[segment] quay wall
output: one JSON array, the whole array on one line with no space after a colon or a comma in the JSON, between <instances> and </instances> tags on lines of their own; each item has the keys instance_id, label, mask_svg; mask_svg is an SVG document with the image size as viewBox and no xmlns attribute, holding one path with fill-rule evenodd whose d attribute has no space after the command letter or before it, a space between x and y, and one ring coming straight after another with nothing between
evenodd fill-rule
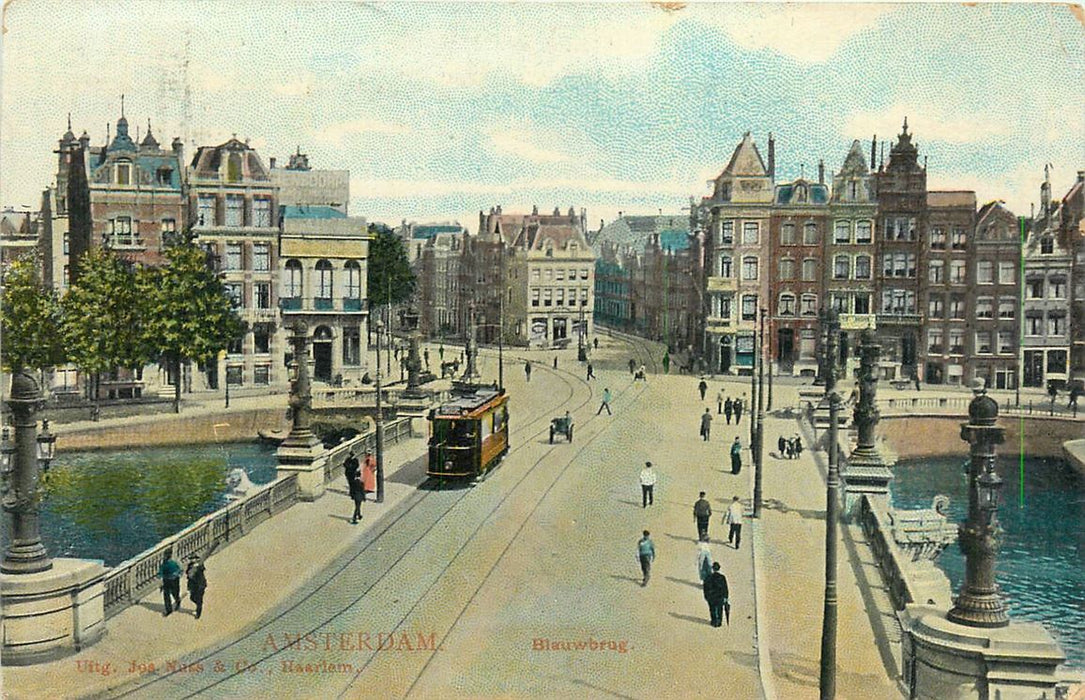
<instances>
[{"instance_id":1,"label":"quay wall","mask_svg":"<svg viewBox=\"0 0 1085 700\"><path fill-rule=\"evenodd\" d=\"M885 436L886 441L900 459L907 459L960 453L968 454L968 445L960 437L960 425L967 422L967 416L926 415L913 414L909 415L883 415L878 425L878 432ZM1082 421L1043 416L1009 417L999 419L998 425L1006 429L1005 442L998 447L998 454L1018 454L1020 449L1023 430L1025 455L1036 457L1066 458L1067 454L1063 447L1064 442L1085 438L1085 425Z\"/></svg>"},{"instance_id":2,"label":"quay wall","mask_svg":"<svg viewBox=\"0 0 1085 700\"><path fill-rule=\"evenodd\" d=\"M257 430L284 429L289 426L283 407L244 409L218 413L176 414L153 416L145 420L130 418L121 423L111 421L107 424L58 425L55 430L61 438L57 443L57 451L72 451L120 449L154 446L166 446L239 442L251 442L257 439Z\"/></svg>"}]
</instances>

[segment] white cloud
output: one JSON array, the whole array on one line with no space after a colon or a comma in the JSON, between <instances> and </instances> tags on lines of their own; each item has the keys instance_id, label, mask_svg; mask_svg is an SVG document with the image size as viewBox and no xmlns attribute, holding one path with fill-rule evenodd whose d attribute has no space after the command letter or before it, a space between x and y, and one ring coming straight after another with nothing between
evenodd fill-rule
<instances>
[{"instance_id":1,"label":"white cloud","mask_svg":"<svg viewBox=\"0 0 1085 700\"><path fill-rule=\"evenodd\" d=\"M741 47L754 50L768 49L806 63L822 63L830 59L847 39L874 25L885 15L900 8L887 4L771 3L711 3L692 7L697 20L720 27Z\"/></svg>"},{"instance_id":2,"label":"white cloud","mask_svg":"<svg viewBox=\"0 0 1085 700\"><path fill-rule=\"evenodd\" d=\"M529 130L523 129L510 129L508 130L494 131L489 134L491 144L496 151L502 154L513 156L537 163L545 163L568 162L573 159L570 155L558 150L539 145L537 136Z\"/></svg>"},{"instance_id":3,"label":"white cloud","mask_svg":"<svg viewBox=\"0 0 1085 700\"><path fill-rule=\"evenodd\" d=\"M401 135L411 133L411 129L407 125L389 122L364 117L362 118L334 123L314 131L317 139L335 146L342 146L346 140L365 135Z\"/></svg>"},{"instance_id":4,"label":"white cloud","mask_svg":"<svg viewBox=\"0 0 1085 700\"><path fill-rule=\"evenodd\" d=\"M841 132L851 138L866 138L873 134L883 134L887 135L899 133L903 119L907 118L910 132L917 135L917 139L955 144L975 143L1008 136L1012 133L1010 121L997 115L956 112L932 105L896 103L890 107L875 111L855 112L847 116Z\"/></svg>"},{"instance_id":5,"label":"white cloud","mask_svg":"<svg viewBox=\"0 0 1085 700\"><path fill-rule=\"evenodd\" d=\"M551 192L556 190L576 192L608 193L647 196L655 195L685 197L691 190L690 182L648 182L586 177L582 178L523 178L501 183L431 180L384 179L368 179L352 178L351 183L352 198L363 200L369 198L406 199L424 197L442 197L462 195L479 195L485 198L516 195L529 195L539 192Z\"/></svg>"}]
</instances>

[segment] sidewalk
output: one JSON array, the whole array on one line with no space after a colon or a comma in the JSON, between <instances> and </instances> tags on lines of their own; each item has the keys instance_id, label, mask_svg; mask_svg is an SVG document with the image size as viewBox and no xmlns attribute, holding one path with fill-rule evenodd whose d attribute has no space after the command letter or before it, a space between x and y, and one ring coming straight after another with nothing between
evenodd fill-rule
<instances>
[{"instance_id":1,"label":"sidewalk","mask_svg":"<svg viewBox=\"0 0 1085 700\"><path fill-rule=\"evenodd\" d=\"M333 482L323 497L312 503L299 503L256 527L252 532L214 553L207 562L208 586L203 617L194 619L194 607L185 593L180 611L164 619L158 590L108 620L104 638L82 652L47 664L1 668L0 693L5 698L68 698L100 694L128 683L153 668L160 671L187 654L232 639L283 602L317 570L332 561L413 494L417 494L413 470L425 468L417 461L425 451L424 440L412 440L389 447L385 459L400 467L387 475L384 504L364 503L362 523L353 527L348 522L353 507L342 482Z\"/></svg>"}]
</instances>

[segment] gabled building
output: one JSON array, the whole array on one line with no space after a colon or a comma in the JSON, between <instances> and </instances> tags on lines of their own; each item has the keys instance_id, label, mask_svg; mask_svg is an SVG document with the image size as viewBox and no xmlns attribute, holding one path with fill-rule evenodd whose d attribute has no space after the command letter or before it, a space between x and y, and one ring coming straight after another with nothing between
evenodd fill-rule
<instances>
[{"instance_id":1,"label":"gabled building","mask_svg":"<svg viewBox=\"0 0 1085 700\"><path fill-rule=\"evenodd\" d=\"M461 269L467 237L467 231L460 226L456 231L440 231L431 236L427 236L419 258L415 263L418 279L419 311L419 329L424 336L432 338L443 337L460 338L464 331L460 324L462 317L460 306L462 299L460 291Z\"/></svg>"},{"instance_id":2,"label":"gabled building","mask_svg":"<svg viewBox=\"0 0 1085 700\"><path fill-rule=\"evenodd\" d=\"M967 371L970 358L977 352L993 354L995 341L986 330L977 333L974 312L978 310L993 317L993 289L995 274L990 268L991 261L985 258L982 265L976 265L974 240L976 208L976 193L969 191L932 191L927 193L928 234L921 239L919 286L920 309L926 311L918 353L923 381L932 384L967 385L972 372Z\"/></svg>"},{"instance_id":3,"label":"gabled building","mask_svg":"<svg viewBox=\"0 0 1085 700\"><path fill-rule=\"evenodd\" d=\"M971 294L969 316L973 325L973 351L966 364L967 379L984 378L988 386L997 389L1017 389L1021 319L1020 312L1020 277L1022 242L1019 219L999 202L991 202L982 206L977 214L975 232L970 250L969 278L976 280L975 293Z\"/></svg>"},{"instance_id":4,"label":"gabled building","mask_svg":"<svg viewBox=\"0 0 1085 700\"><path fill-rule=\"evenodd\" d=\"M714 181L712 194L691 205L691 229L703 231L704 249L704 291L703 304L705 323L702 351L711 370L716 373L752 372L760 307L765 306L768 293L768 239L774 192L774 142L770 134L768 166L763 160L751 135L747 132L734 151L728 164Z\"/></svg>"}]
</instances>

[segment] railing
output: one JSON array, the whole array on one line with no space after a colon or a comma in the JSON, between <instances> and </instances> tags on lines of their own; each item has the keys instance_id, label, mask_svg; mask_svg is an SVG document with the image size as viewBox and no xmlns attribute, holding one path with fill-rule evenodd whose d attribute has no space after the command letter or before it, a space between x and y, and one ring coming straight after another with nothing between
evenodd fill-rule
<instances>
[{"instance_id":1,"label":"railing","mask_svg":"<svg viewBox=\"0 0 1085 700\"><path fill-rule=\"evenodd\" d=\"M921 412L925 410L950 415L967 416L968 407L972 400L968 397L916 397L877 399L876 403L880 412ZM1085 418L1085 414L1080 416L1076 406L1067 406L1059 401L1036 401L1030 399L1018 407L1008 399L999 405L999 415L1030 416L1055 416L1072 419Z\"/></svg>"},{"instance_id":2,"label":"railing","mask_svg":"<svg viewBox=\"0 0 1085 700\"><path fill-rule=\"evenodd\" d=\"M343 464L349 454L354 451L358 454L363 454L368 450L376 452L376 437L375 432L370 432L363 435L356 436L332 448L328 452L325 467L324 478L326 484L343 476ZM383 429L385 446L398 443L411 437L411 422L409 418L401 418L387 423Z\"/></svg>"},{"instance_id":3,"label":"railing","mask_svg":"<svg viewBox=\"0 0 1085 700\"><path fill-rule=\"evenodd\" d=\"M243 536L258 524L298 502L297 474L293 474L261 487L252 493L200 519L179 533L163 540L151 548L111 569L104 578L105 600L105 612L107 616L115 615L138 600L159 585L158 572L166 549L172 549L175 560L183 561L194 553L204 553L214 546L227 544Z\"/></svg>"}]
</instances>

